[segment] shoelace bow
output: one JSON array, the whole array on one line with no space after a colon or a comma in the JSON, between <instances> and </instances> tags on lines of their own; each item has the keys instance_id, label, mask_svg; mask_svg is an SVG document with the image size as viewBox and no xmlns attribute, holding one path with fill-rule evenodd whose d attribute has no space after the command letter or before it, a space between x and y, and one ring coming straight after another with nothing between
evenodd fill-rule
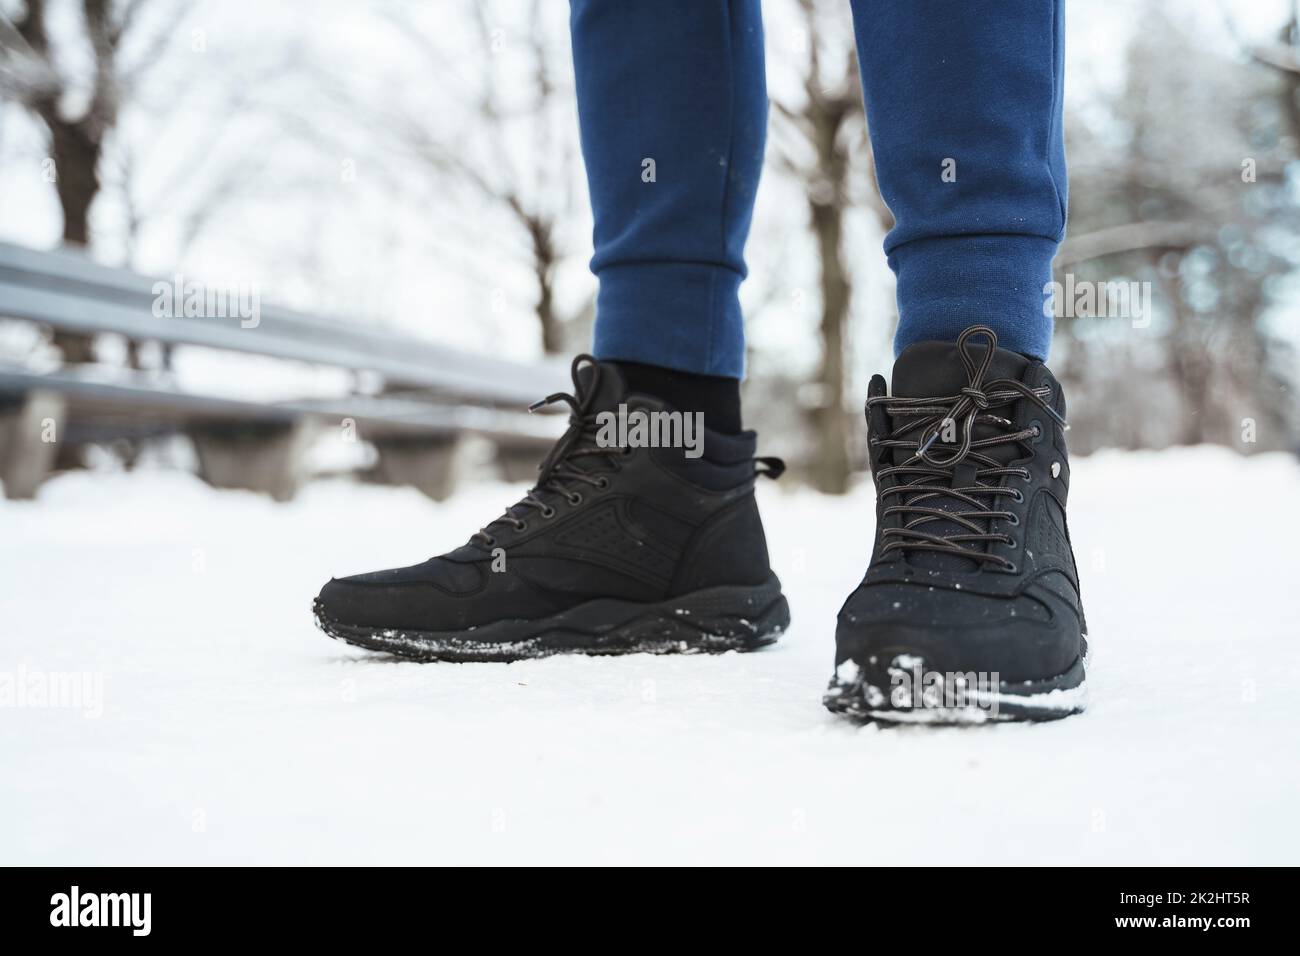
<instances>
[{"instance_id":1,"label":"shoelace bow","mask_svg":"<svg viewBox=\"0 0 1300 956\"><path fill-rule=\"evenodd\" d=\"M1030 388L1018 380L1006 378L985 382L998 341L994 330L985 326L974 326L962 332L956 343L970 383L957 396L916 398L881 396L867 398L867 406L884 405L892 425L890 434L876 441L882 448L910 450L914 452L903 464L881 468L876 478L900 477L900 484L881 490L881 499L898 499L883 510L883 515L903 515L903 526L884 529L882 553L894 550L949 553L1014 570L1014 562L983 549L987 543L1015 543L1010 535L989 531L993 520L1017 521L1015 513L997 509L1000 496L1020 499L1021 491L999 484L1005 476L1031 477L1028 468L1006 466L981 451L1005 444L1030 442L1039 436L1038 425L1012 432L1013 421L988 411L1025 399L1032 401L1063 428L1069 428L1064 418L1050 405L1051 387ZM922 526L937 521L949 521L966 530L956 534L941 535L922 530ZM968 341L979 334L989 343L978 363L970 352ZM927 503L942 498L954 499L970 509L951 511ZM948 422L961 430L955 445L939 442ZM974 428L982 422L1002 430L988 438L974 439ZM934 455L935 446L954 449L946 458ZM908 417L915 420L899 425L897 421Z\"/></svg>"},{"instance_id":2,"label":"shoelace bow","mask_svg":"<svg viewBox=\"0 0 1300 956\"><path fill-rule=\"evenodd\" d=\"M586 407L599 390L601 367L590 355L579 355L572 361L571 372L577 394L562 392L553 393L529 406L531 412L562 401L570 407L569 427L540 465L538 481L519 502L471 536L471 541L478 541L490 547L497 541L488 529L502 523L510 523L518 532L527 529L527 522L512 513L519 508L537 509L543 518L554 517L556 509L538 495L545 492L560 493L572 505L581 504L584 496L569 483L577 483L604 489L610 483L606 474L591 475L582 464L574 463L573 458L598 455L623 456L631 450L622 447L598 445L595 438L598 427L597 412ZM580 367L588 362L592 368L592 375L585 388L578 387Z\"/></svg>"}]
</instances>

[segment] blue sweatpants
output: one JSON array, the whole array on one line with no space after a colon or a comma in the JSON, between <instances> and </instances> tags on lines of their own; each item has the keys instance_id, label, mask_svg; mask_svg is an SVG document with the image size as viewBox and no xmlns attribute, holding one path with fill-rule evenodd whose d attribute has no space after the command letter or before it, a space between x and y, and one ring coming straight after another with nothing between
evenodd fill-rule
<instances>
[{"instance_id":1,"label":"blue sweatpants","mask_svg":"<svg viewBox=\"0 0 1300 956\"><path fill-rule=\"evenodd\" d=\"M1063 0L851 0L878 184L896 222L885 239L885 252L897 278L899 321L895 349L923 340L953 340L968 324L993 326L1001 346L1046 359L1052 331L1043 293L1066 221L1066 177L1062 125ZM582 144L595 223L592 268L599 281L594 349L597 357L641 362L702 374L741 377L745 340L737 290L746 274L744 250L761 170L767 114L760 0L571 0L571 27Z\"/></svg>"}]
</instances>

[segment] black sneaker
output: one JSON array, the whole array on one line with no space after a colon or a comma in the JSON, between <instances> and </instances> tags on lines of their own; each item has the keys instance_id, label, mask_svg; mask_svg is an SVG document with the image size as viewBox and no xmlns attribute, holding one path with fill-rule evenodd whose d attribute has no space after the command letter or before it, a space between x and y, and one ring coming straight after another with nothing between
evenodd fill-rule
<instances>
[{"instance_id":1,"label":"black sneaker","mask_svg":"<svg viewBox=\"0 0 1300 956\"><path fill-rule=\"evenodd\" d=\"M616 366L581 355L572 363L576 395L558 393L538 404L563 401L572 407L569 428L541 465L538 483L523 499L457 549L414 566L330 580L314 602L315 621L328 635L358 646L420 660L505 661L564 653L606 654L749 650L774 642L789 624L788 606L771 566L753 491L756 474L778 475L783 467L778 459L755 459L755 433L729 435L703 430L698 450L679 447L628 447L610 443L607 413L664 413L673 411L651 396L629 395Z\"/></svg>"},{"instance_id":2,"label":"black sneaker","mask_svg":"<svg viewBox=\"0 0 1300 956\"><path fill-rule=\"evenodd\" d=\"M871 461L877 492L877 528L872 560L865 577L839 612L834 676L823 701L830 710L856 717L892 721L943 722L1058 718L1081 711L1085 704L1086 627L1065 516L1069 477L1062 389L1045 365L996 346L996 334L986 326L967 328L956 343L924 342L907 347L895 363L891 396L879 374L872 379L867 404Z\"/></svg>"}]
</instances>

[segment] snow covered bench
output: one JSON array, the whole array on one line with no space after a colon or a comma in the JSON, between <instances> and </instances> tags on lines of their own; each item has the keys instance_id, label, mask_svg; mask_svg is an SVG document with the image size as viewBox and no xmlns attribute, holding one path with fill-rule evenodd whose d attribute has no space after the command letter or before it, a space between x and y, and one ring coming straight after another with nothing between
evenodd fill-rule
<instances>
[{"instance_id":1,"label":"snow covered bench","mask_svg":"<svg viewBox=\"0 0 1300 956\"><path fill-rule=\"evenodd\" d=\"M260 402L183 390L171 376L144 375L123 369L70 365L48 372L0 364L0 476L7 497L31 497L55 463L57 447L182 432L194 440L201 475L214 486L253 488L282 500L292 496L302 476L304 452L323 427L334 427L374 445L380 454L375 478L414 486L440 501L452 491L455 453L464 435L480 435L493 443L509 478L520 478L562 427L557 417L530 415L523 409L533 399L558 389L567 379L565 366L552 362L529 365L469 354L371 325L313 317L261 303L233 289L224 298L182 279L159 280L99 265L72 252L40 252L0 242L0 318L33 321L59 332L90 336L111 333L133 343L156 342L167 348L192 346L345 370L354 387L339 397Z\"/></svg>"}]
</instances>

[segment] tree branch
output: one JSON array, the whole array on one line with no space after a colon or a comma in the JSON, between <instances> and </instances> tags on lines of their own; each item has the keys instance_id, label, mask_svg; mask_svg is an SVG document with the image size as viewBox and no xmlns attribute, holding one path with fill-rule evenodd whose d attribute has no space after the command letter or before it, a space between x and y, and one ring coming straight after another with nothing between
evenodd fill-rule
<instances>
[{"instance_id":1,"label":"tree branch","mask_svg":"<svg viewBox=\"0 0 1300 956\"><path fill-rule=\"evenodd\" d=\"M1168 222L1154 221L1133 223L1101 229L1081 236L1068 238L1062 245L1056 259L1056 267L1071 265L1111 255L1145 249L1184 249L1213 240L1217 232L1210 224L1194 222Z\"/></svg>"}]
</instances>

